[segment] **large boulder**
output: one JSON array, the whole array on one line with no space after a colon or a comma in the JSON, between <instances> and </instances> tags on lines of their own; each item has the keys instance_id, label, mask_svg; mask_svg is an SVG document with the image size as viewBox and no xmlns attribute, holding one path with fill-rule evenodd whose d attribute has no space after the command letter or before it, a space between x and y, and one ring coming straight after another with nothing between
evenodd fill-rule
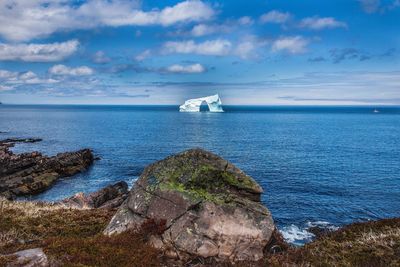
<instances>
[{"instance_id":1,"label":"large boulder","mask_svg":"<svg viewBox=\"0 0 400 267\"><path fill-rule=\"evenodd\" d=\"M26 142L30 143L39 141L42 139L7 139L0 141L0 196L12 199L16 196L31 195L41 193L53 185L59 178L73 175L86 170L93 162L94 158L91 149L84 149L74 152L70 152L60 153L55 156L49 157L37 152L14 154L10 149L17 142Z\"/></svg>"},{"instance_id":2,"label":"large boulder","mask_svg":"<svg viewBox=\"0 0 400 267\"><path fill-rule=\"evenodd\" d=\"M262 189L252 178L226 160L212 153L199 149L192 149L172 156L148 166L137 181L126 200L112 219L105 231L109 235L123 232L129 229L143 229L143 224L148 224L149 220L158 224L157 234L150 238L150 242L156 247L162 250L169 256L184 260L196 257L213 257L220 260L238 261L243 260L257 261L261 258L274 230L274 225L272 217L268 209L260 203L260 196ZM164 225L160 232L160 224Z\"/></svg>"}]
</instances>

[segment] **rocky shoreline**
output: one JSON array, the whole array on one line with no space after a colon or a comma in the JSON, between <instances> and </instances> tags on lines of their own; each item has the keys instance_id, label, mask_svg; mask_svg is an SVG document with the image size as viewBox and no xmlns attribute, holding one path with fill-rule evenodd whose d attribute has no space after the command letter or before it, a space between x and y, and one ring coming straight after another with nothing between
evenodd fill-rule
<instances>
[{"instance_id":1,"label":"rocky shoreline","mask_svg":"<svg viewBox=\"0 0 400 267\"><path fill-rule=\"evenodd\" d=\"M331 233L316 228L317 239L299 248L286 243L275 226L271 213L260 201L261 187L249 176L225 159L202 149L191 149L151 164L145 169L130 191L126 182L119 182L89 194L80 193L56 203L10 201L15 196L39 193L48 188L61 177L73 175L88 168L93 163L93 154L89 149L59 154L51 158L35 152L14 155L9 149L17 142L37 142L41 139L7 139L0 142L0 266L134 266L358 266L396 266L400 264L400 219L392 219L349 225Z\"/></svg>"},{"instance_id":2,"label":"rocky shoreline","mask_svg":"<svg viewBox=\"0 0 400 267\"><path fill-rule=\"evenodd\" d=\"M56 203L63 205L68 208L87 209L112 209L120 207L125 200L128 196L128 184L123 181L107 186L95 192L88 194L82 192L78 193L71 197L65 199Z\"/></svg>"},{"instance_id":3,"label":"rocky shoreline","mask_svg":"<svg viewBox=\"0 0 400 267\"><path fill-rule=\"evenodd\" d=\"M48 189L60 178L74 175L87 169L92 164L94 159L91 149L84 149L73 152L60 153L55 156L51 157L46 156L37 151L18 154L14 154L10 149L17 143L27 143L40 142L42 139L32 138L21 139L19 138L0 140L0 196L4 197L8 199L13 199L18 196L24 196L38 194Z\"/></svg>"}]
</instances>

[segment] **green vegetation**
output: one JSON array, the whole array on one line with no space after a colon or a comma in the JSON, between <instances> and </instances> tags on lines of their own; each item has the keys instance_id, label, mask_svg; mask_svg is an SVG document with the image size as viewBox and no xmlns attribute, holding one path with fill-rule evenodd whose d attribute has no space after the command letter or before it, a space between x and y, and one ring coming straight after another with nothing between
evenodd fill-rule
<instances>
[{"instance_id":1,"label":"green vegetation","mask_svg":"<svg viewBox=\"0 0 400 267\"><path fill-rule=\"evenodd\" d=\"M257 184L252 178L248 176L238 177L229 172L226 171L221 174L224 179L225 182L240 189L246 189L255 190L256 187L257 189Z\"/></svg>"},{"instance_id":2,"label":"green vegetation","mask_svg":"<svg viewBox=\"0 0 400 267\"><path fill-rule=\"evenodd\" d=\"M174 190L183 193L188 197L200 200L205 200L219 204L230 203L234 197L232 194L235 190L242 189L253 189L257 185L250 177L243 175L239 177L236 175L227 171L222 171L217 169L210 165L201 165L191 170L192 166L179 164L180 168L169 169L160 173L155 174L156 179L163 183L155 183L152 175L149 179L150 188L154 189L159 185L161 190ZM191 177L185 177L185 173L192 173Z\"/></svg>"},{"instance_id":3,"label":"green vegetation","mask_svg":"<svg viewBox=\"0 0 400 267\"><path fill-rule=\"evenodd\" d=\"M189 187L181 183L176 183L171 182L160 185L160 189L163 190L171 190L176 191L181 193L186 197L190 199L197 200L199 201L204 200L216 203L217 204L222 204L226 203L227 197L225 194L212 194L203 188Z\"/></svg>"}]
</instances>

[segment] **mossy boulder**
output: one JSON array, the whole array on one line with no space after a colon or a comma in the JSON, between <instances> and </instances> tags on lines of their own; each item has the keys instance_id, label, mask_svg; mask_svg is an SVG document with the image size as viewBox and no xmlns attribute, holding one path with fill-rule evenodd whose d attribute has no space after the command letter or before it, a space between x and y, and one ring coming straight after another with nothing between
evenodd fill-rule
<instances>
[{"instance_id":1,"label":"mossy boulder","mask_svg":"<svg viewBox=\"0 0 400 267\"><path fill-rule=\"evenodd\" d=\"M192 257L214 257L218 259L231 261L248 260L258 260L263 257L263 252L271 237L274 227L273 219L268 209L260 203L260 196L262 189L253 179L238 168L221 157L201 149L193 149L166 158L151 165L146 168L132 189L127 199L115 215L105 231L106 234L120 233L133 228L138 229L149 220L163 226L160 232L160 226L150 242L155 246L165 251L167 255L177 258L186 260Z\"/></svg>"}]
</instances>

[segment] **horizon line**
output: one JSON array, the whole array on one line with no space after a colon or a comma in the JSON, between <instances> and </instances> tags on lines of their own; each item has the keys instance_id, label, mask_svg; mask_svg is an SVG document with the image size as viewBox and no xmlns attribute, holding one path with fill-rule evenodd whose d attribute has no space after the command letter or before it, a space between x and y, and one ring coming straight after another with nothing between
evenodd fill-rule
<instances>
[{"instance_id":1,"label":"horizon line","mask_svg":"<svg viewBox=\"0 0 400 267\"><path fill-rule=\"evenodd\" d=\"M240 106L247 107L251 106L260 107L375 107L379 106L384 107L400 107L400 104L380 104L375 104L221 104L226 107L233 106ZM88 103L64 103L66 104L58 103L53 104L47 103L4 103L0 102L0 107L3 106L139 106L137 107L146 106L163 106L168 107L175 106L179 106L182 104L109 104L105 103L97 104L99 103L94 104Z\"/></svg>"}]
</instances>

